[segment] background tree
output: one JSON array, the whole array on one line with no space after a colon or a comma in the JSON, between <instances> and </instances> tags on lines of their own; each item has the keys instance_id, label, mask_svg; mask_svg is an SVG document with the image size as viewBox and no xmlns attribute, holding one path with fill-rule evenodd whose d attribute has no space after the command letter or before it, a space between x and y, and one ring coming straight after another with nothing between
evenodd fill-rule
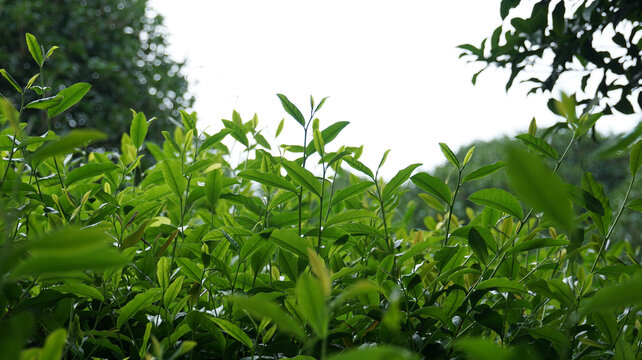
<instances>
[{"instance_id":1,"label":"background tree","mask_svg":"<svg viewBox=\"0 0 642 360\"><path fill-rule=\"evenodd\" d=\"M161 130L167 127L171 119L180 119L178 109L189 107L193 104L193 97L188 94L188 83L181 71L184 64L173 60L167 54L162 17L149 11L146 0L62 0L53 2L45 0L0 0L0 18L5 19L0 30L0 68L6 68L22 86L38 70L25 45L25 32L33 33L45 48L56 45L60 47L55 56L48 62L45 75L46 85L52 87L49 95L55 94L66 84L84 81L91 83L92 88L80 104L70 112L54 120L53 127L56 132L75 127L95 127L110 134L110 144L115 146L120 140L120 134L128 130L132 115L128 109L144 112L148 118L157 117L150 125L149 136L152 140L162 139ZM0 93L16 104L20 103L8 82L0 81ZM46 124L27 112L34 132L39 135L46 130ZM35 100L38 95L31 93Z\"/></svg>"},{"instance_id":2,"label":"background tree","mask_svg":"<svg viewBox=\"0 0 642 360\"><path fill-rule=\"evenodd\" d=\"M596 132L592 139L583 139L573 145L558 172L565 182L579 187L582 174L588 171L593 175L597 182L603 184L607 193L612 194L611 207L619 203L624 196L628 185L627 180L628 173L627 166L629 157L614 150L622 146L627 136L618 135L604 136ZM475 146L474 154L467 166L466 174L480 167L505 159L505 148L512 143L519 143L519 140L504 136L490 141L477 141L462 147L455 153L459 159L463 159L470 148ZM511 191L506 173L503 169L492 175L463 184L458 193L453 213L460 218L466 217L466 207L476 208L475 204L466 199L473 193L484 188L498 188ZM424 202L416 201L423 191L409 184L406 192L400 202L400 217L409 208L415 206L412 216L407 222L411 227L425 228L424 219L427 215L435 216L440 212L431 208ZM623 226L615 230L614 240L626 240L635 246L642 243L642 234L634 229L642 220L642 214L634 211L625 211L621 219ZM454 167L447 161L429 173L445 181L453 189L458 178ZM572 134L564 129L557 132L549 131L545 138L559 153L566 147ZM636 187L631 194L633 198L642 197L642 188ZM638 126L634 133L639 132L642 126ZM551 162L551 168L555 165Z\"/></svg>"},{"instance_id":3,"label":"background tree","mask_svg":"<svg viewBox=\"0 0 642 360\"><path fill-rule=\"evenodd\" d=\"M624 114L631 114L635 111L632 102L636 102L642 106L642 97L640 90L642 83L642 3L638 0L563 0L559 1L543 0L528 3L517 0L501 0L500 12L503 22L479 47L468 44L459 46L465 51L461 56L470 55L474 61L485 64L484 68L473 76L473 84L479 74L490 65L508 68L512 71L505 88L510 88L519 75L521 79L534 85L529 92L546 91L551 92L560 81L564 74L582 76L579 85L586 98L578 99L578 103L588 106L596 106L596 110L608 114L612 113L611 107ZM549 67L546 76L533 76L534 68L541 69L541 65ZM514 14L528 9L531 5L530 16L523 18ZM555 112L555 108L549 101L549 107Z\"/></svg>"}]
</instances>

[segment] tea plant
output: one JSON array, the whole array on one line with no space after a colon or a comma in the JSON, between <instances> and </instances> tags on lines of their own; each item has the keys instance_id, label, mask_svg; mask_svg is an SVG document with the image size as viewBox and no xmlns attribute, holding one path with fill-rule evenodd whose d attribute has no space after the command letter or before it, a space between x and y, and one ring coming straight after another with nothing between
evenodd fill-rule
<instances>
[{"instance_id":1,"label":"tea plant","mask_svg":"<svg viewBox=\"0 0 642 360\"><path fill-rule=\"evenodd\" d=\"M27 34L28 49L41 70L23 86L2 69L1 74L23 98L17 109L2 100L0 176L1 235L0 262L0 357L11 359L179 358L202 359L453 359L522 358L526 359L641 358L642 273L639 264L640 250L611 237L623 211L642 211L642 199L629 199L642 162L642 141L626 147L630 155L629 189L622 203L613 204L601 185L587 172L579 185L566 184L556 173L570 149L600 118L600 114L576 114L572 98L563 96L557 107L574 135L565 149L555 149L538 135L536 123L518 137L527 148L507 148L506 161L469 169L474 147L461 159L444 143L439 147L455 170L456 182L450 185L424 171L413 174L421 164L408 165L387 182L379 176L387 152L374 170L359 160L363 147L334 145L333 141L348 122L337 122L323 128L317 114L327 101L311 98L309 118L284 95L277 95L285 110L302 128L301 144L274 146L258 131L258 117L244 122L236 110L220 131L210 135L199 129L197 114L181 111L182 124L162 132L164 143L145 142L150 121L145 114L133 111L130 132L122 135L118 153L87 147L107 137L97 130L79 129L60 136L51 131L31 136L22 114L37 111L48 126L89 92L91 86L81 82L50 96L43 70L53 51L44 52L34 36ZM409 229L399 220L397 206L408 179L426 193L421 196L441 213L424 219L425 229ZM453 213L461 185L500 171L506 171L514 191L486 188L469 195L475 205L462 218ZM243 148L244 160L232 167L227 138ZM142 156L151 156L156 164L145 170L141 167ZM284 126L283 120L276 131L277 139Z\"/></svg>"}]
</instances>

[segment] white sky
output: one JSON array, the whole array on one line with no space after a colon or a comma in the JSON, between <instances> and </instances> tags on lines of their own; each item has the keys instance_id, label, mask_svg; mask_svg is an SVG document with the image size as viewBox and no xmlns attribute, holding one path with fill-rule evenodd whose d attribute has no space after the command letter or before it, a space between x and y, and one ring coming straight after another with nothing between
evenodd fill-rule
<instances>
[{"instance_id":1,"label":"white sky","mask_svg":"<svg viewBox=\"0 0 642 360\"><path fill-rule=\"evenodd\" d=\"M286 118L286 126L277 143L302 144L303 130L282 108L275 93L283 93L300 108L304 115L309 114L309 94L318 101L325 96L331 96L317 115L323 128L337 121L351 121L339 137L327 147L332 152L341 144L352 146L365 145L362 162L375 169L385 149L392 149L382 172L388 178L410 163L423 163L425 171L444 161L437 143L445 142L454 150L475 140L485 140L526 130L532 117L536 117L540 127L553 124L556 120L546 107L547 96L525 96L529 86L514 86L507 95L504 90L508 73L489 69L480 75L474 87L470 78L481 67L458 58L456 46L465 43L477 45L499 25L499 0L467 0L437 1L415 0L384 1L372 0L270 0L209 1L205 0L152 0L149 4L165 17L165 24L169 33L169 51L176 60L187 59L186 72L196 99L194 110L198 112L200 125L207 124L209 134L222 128L221 118L231 119L232 109L238 110L245 122L257 113L263 133L270 141L281 118ZM632 128L638 119L604 119L598 125L599 130L622 131Z\"/></svg>"}]
</instances>

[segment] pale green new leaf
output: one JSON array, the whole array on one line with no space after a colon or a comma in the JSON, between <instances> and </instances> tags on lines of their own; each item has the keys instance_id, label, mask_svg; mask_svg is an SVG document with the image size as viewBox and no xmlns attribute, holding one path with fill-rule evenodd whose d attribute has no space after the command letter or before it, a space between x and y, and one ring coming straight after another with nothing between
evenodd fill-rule
<instances>
[{"instance_id":1,"label":"pale green new leaf","mask_svg":"<svg viewBox=\"0 0 642 360\"><path fill-rule=\"evenodd\" d=\"M91 85L87 83L81 82L72 85L60 91L57 95L61 97L62 99L59 104L55 106L48 109L48 116L53 118L71 107L81 100L90 89Z\"/></svg>"}]
</instances>

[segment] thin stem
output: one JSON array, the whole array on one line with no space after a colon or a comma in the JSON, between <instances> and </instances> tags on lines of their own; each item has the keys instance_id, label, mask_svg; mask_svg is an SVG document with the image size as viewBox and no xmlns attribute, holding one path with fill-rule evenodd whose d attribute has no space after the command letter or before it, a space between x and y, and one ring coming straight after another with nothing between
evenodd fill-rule
<instances>
[{"instance_id":1,"label":"thin stem","mask_svg":"<svg viewBox=\"0 0 642 360\"><path fill-rule=\"evenodd\" d=\"M601 245L595 260L591 267L590 273L594 273L596 266L605 250L609 239L613 232L623 212L631 192L635 179L633 175L631 180L624 199L623 200L614 220L611 225Z\"/></svg>"},{"instance_id":2,"label":"thin stem","mask_svg":"<svg viewBox=\"0 0 642 360\"><path fill-rule=\"evenodd\" d=\"M451 223L452 216L454 205L456 198L456 197L461 186L461 181L463 168L458 170L458 176L457 185L451 202L449 205L448 219L447 220L445 236L444 241L444 247L447 246L449 238L449 231Z\"/></svg>"}]
</instances>

